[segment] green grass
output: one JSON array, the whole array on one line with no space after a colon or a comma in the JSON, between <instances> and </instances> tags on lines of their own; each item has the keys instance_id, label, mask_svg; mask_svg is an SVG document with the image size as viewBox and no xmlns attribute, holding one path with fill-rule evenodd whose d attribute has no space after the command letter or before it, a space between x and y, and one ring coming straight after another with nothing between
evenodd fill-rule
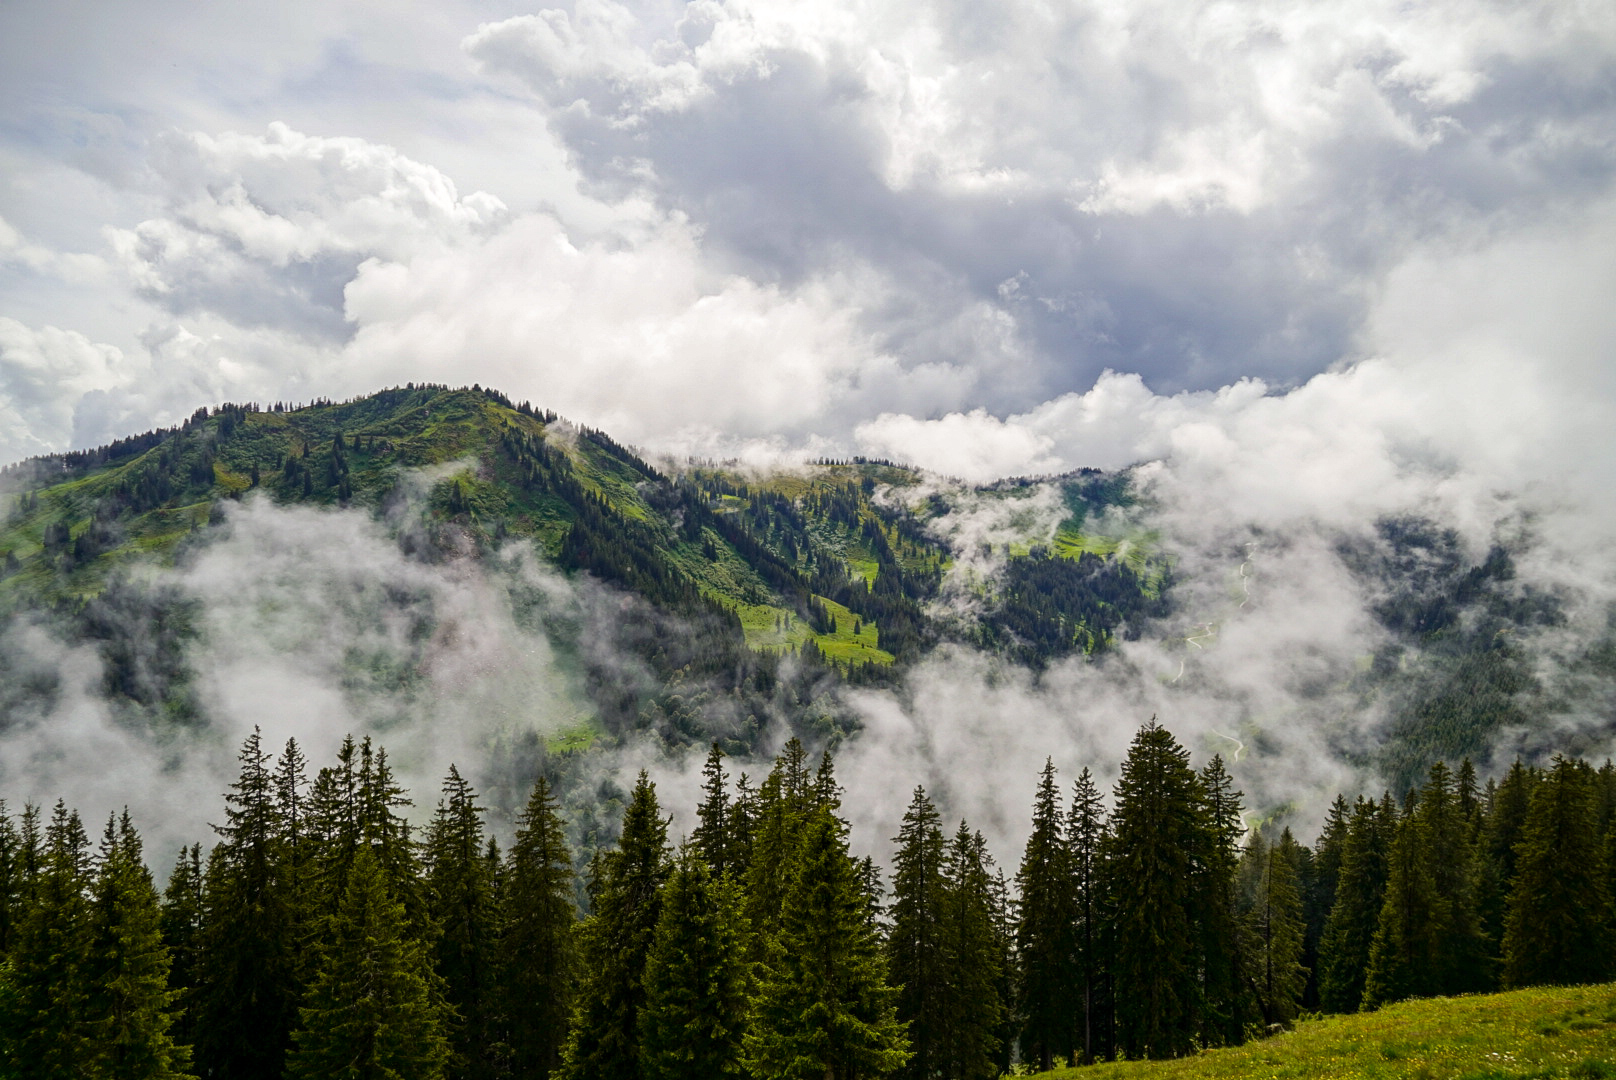
<instances>
[{"instance_id":1,"label":"green grass","mask_svg":"<svg viewBox=\"0 0 1616 1080\"><path fill-rule=\"evenodd\" d=\"M1075 559L1086 553L1104 558L1115 557L1128 563L1133 570L1142 573L1147 571L1150 558L1159 543L1159 533L1152 531L1141 531L1127 536L1113 536L1073 531L1064 528L1057 532L1051 551L1061 557Z\"/></svg>"},{"instance_id":2,"label":"green grass","mask_svg":"<svg viewBox=\"0 0 1616 1080\"><path fill-rule=\"evenodd\" d=\"M755 604L737 604L734 609L740 618L747 646L755 651L778 651L797 648L814 636L807 623L783 607Z\"/></svg>"},{"instance_id":3,"label":"green grass","mask_svg":"<svg viewBox=\"0 0 1616 1080\"><path fill-rule=\"evenodd\" d=\"M591 747L600 733L594 723L586 721L564 729L545 739L546 751L552 755L581 754Z\"/></svg>"},{"instance_id":4,"label":"green grass","mask_svg":"<svg viewBox=\"0 0 1616 1080\"><path fill-rule=\"evenodd\" d=\"M848 608L820 596L821 601L835 620L835 633L815 635L816 644L826 659L843 662L872 663L890 665L894 660L893 655L879 648L879 631L873 623L863 622L858 633L854 634L855 616Z\"/></svg>"},{"instance_id":5,"label":"green grass","mask_svg":"<svg viewBox=\"0 0 1616 1080\"><path fill-rule=\"evenodd\" d=\"M1217 1050L1174 1061L1109 1063L1052 1072L1047 1076L1069 1080L1212 1080L1216 1078L1330 1078L1460 1080L1524 1080L1540 1078L1616 1078L1616 983L1586 987L1532 989L1500 994L1406 1002L1371 1013L1303 1021L1295 1030L1236 1048Z\"/></svg>"},{"instance_id":6,"label":"green grass","mask_svg":"<svg viewBox=\"0 0 1616 1080\"><path fill-rule=\"evenodd\" d=\"M778 651L799 648L811 638L825 657L842 662L892 664L895 657L879 647L879 630L874 623L860 622L858 633L854 634L855 616L847 607L820 596L821 601L834 618L837 628L830 634L815 634L804 620L779 606L738 604L734 609L740 618L748 647L756 651Z\"/></svg>"}]
</instances>

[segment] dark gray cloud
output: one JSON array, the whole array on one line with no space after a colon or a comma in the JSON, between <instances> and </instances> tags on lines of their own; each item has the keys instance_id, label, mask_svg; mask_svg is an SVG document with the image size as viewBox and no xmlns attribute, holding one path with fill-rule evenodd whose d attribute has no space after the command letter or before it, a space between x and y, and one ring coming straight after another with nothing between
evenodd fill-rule
<instances>
[{"instance_id":1,"label":"dark gray cloud","mask_svg":"<svg viewBox=\"0 0 1616 1080\"><path fill-rule=\"evenodd\" d=\"M1139 372L1158 390L1213 389L1244 375L1294 385L1349 354L1368 301L1363 288L1429 234L1516 217L1608 190L1616 162L1609 59L1576 39L1575 25L1527 28L1504 13L1438 9L1425 25L1373 5L1272 6L1232 15L1208 7L1140 5L1134 18L1079 6L1057 16L1009 4L991 12L925 3L900 6L910 25L889 41L874 15L831 21L810 4L774 18L745 4L691 4L683 22L656 33L661 7L594 3L484 27L466 46L489 70L517 75L537 95L586 178L607 198L641 190L701 225L712 256L758 279L794 284L858 258L916 289L906 304L871 312L870 326L910 360L937 360L916 330L964 302L1004 303L1031 344L1038 371L975 401L997 411L1090 385L1104 368Z\"/></svg>"},{"instance_id":2,"label":"dark gray cloud","mask_svg":"<svg viewBox=\"0 0 1616 1080\"><path fill-rule=\"evenodd\" d=\"M409 378L493 383L660 450L778 455L863 449L861 437L977 470L1067 466L1090 436L1056 431L1077 400L1118 403L1111 369L1164 396L1248 384L1271 395L1392 348L1375 328L1407 265L1470 255L1558 223L1572 263L1607 207L1616 161L1616 20L1596 8L1358 3L983 5L917 0L863 9L820 3L577 1L525 15L475 0L410 13L350 2L237 14L183 4L13 5L5 11L0 71L0 261L18 337L78 332L117 355L93 379L29 377L27 415L54 419L5 445L46 447L170 420L211 399L353 393ZM1155 421L1144 419L1118 445L1162 447ZM1140 415L1196 410L1148 398Z\"/></svg>"}]
</instances>

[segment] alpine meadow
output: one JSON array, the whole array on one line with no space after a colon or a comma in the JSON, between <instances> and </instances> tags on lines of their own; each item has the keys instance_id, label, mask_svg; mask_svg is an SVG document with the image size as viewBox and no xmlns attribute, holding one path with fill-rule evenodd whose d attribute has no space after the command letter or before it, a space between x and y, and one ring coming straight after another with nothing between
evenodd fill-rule
<instances>
[{"instance_id":1,"label":"alpine meadow","mask_svg":"<svg viewBox=\"0 0 1616 1080\"><path fill-rule=\"evenodd\" d=\"M1001 0L428 0L197 4L188 0L10 0L0 5L0 1080L994 1080L999 1077L1557 1080L1616 1077L1616 77L1616 5L1578 0Z\"/></svg>"}]
</instances>

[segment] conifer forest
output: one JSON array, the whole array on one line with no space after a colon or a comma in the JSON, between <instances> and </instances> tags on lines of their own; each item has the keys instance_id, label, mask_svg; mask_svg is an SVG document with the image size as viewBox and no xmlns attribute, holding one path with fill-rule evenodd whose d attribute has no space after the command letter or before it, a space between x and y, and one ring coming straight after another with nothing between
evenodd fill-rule
<instances>
[{"instance_id":1,"label":"conifer forest","mask_svg":"<svg viewBox=\"0 0 1616 1080\"><path fill-rule=\"evenodd\" d=\"M555 1080L975 1080L1120 1059L1170 1059L1270 1036L1308 1015L1357 1012L1408 999L1616 978L1616 770L1603 757L1616 678L1616 623L1571 635L1573 596L1518 573L1538 555L1529 536L1477 549L1437 521L1403 516L1327 536L1312 558L1300 537L1170 545L1148 487L1127 469L966 486L882 460L825 460L786 472L647 461L607 436L487 389L411 385L340 403L227 405L96 450L29 460L0 475L0 835L0 1079ZM1239 651L1237 632L1273 633L1294 608L1319 628L1340 614L1266 598L1319 578L1344 582L1367 629L1306 640L1279 665ZM153 815L151 785L89 821L47 779L84 786L76 755L101 744L122 747L111 787L145 775L184 794ZM909 745L947 734L927 717L994 688L952 760L901 756ZM690 784L704 753L698 799L660 802L652 774ZM280 717L333 753L317 762L279 724ZM1249 662L1290 684L1253 691ZM1104 730L1117 755L1073 750ZM913 725L875 730L888 707Z\"/></svg>"},{"instance_id":2,"label":"conifer forest","mask_svg":"<svg viewBox=\"0 0 1616 1080\"><path fill-rule=\"evenodd\" d=\"M642 772L623 811L619 837L576 878L559 807L545 777L535 783L507 851L487 835L477 792L451 764L427 827L414 830L384 748L351 738L315 772L294 739L273 755L256 732L243 744L215 837L181 849L160 893L130 814L111 817L95 840L72 808L28 805L0 817L0 1065L6 1078L148 1077L661 1080L714 1077L975 1079L1115 1058L1167 1058L1239 1043L1288 1027L1301 1013L1363 1011L1407 998L1611 979L1615 928L1610 875L1616 864L1616 767L1562 757L1479 786L1473 766L1435 764L1417 789L1335 802L1313 842L1249 823L1221 756L1197 765L1168 729L1151 720L1137 731L1112 792L1099 790L1088 767L1064 779L1051 761L1031 783L1031 833L1023 851L994 853L968 821L946 822L920 786L894 830L890 876L851 851L833 757L791 739L761 781L733 774L714 745L690 834L675 844L654 784Z\"/></svg>"},{"instance_id":3,"label":"conifer forest","mask_svg":"<svg viewBox=\"0 0 1616 1080\"><path fill-rule=\"evenodd\" d=\"M1616 1080L1616 0L882 0L436 0L430 1L0 0L0 1080Z\"/></svg>"}]
</instances>

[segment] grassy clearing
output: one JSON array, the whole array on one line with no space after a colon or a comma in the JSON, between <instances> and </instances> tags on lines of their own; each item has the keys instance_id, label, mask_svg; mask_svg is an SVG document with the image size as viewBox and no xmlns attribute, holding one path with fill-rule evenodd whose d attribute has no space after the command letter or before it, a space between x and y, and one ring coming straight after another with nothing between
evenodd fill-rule
<instances>
[{"instance_id":1,"label":"grassy clearing","mask_svg":"<svg viewBox=\"0 0 1616 1080\"><path fill-rule=\"evenodd\" d=\"M552 755L578 754L588 750L593 744L600 733L596 726L591 722L585 722L562 729L545 740L546 751Z\"/></svg>"},{"instance_id":2,"label":"grassy clearing","mask_svg":"<svg viewBox=\"0 0 1616 1080\"><path fill-rule=\"evenodd\" d=\"M785 608L771 605L737 604L734 609L740 618L747 646L755 651L775 652L798 648L813 636L808 624Z\"/></svg>"},{"instance_id":3,"label":"grassy clearing","mask_svg":"<svg viewBox=\"0 0 1616 1080\"><path fill-rule=\"evenodd\" d=\"M1218 1050L1175 1061L1110 1063L1046 1074L1063 1080L1212 1080L1216 1078L1333 1078L1450 1080L1524 1080L1616 1078L1616 983L1589 987L1531 989L1502 994L1407 1002L1372 1013L1304 1021L1295 1031L1237 1048Z\"/></svg>"},{"instance_id":4,"label":"grassy clearing","mask_svg":"<svg viewBox=\"0 0 1616 1080\"><path fill-rule=\"evenodd\" d=\"M1061 557L1075 559L1086 553L1104 558L1113 557L1126 562L1135 572L1146 573L1150 557L1159 544L1159 532L1145 531L1123 536L1111 536L1067 530L1063 528L1057 533L1051 551Z\"/></svg>"},{"instance_id":5,"label":"grassy clearing","mask_svg":"<svg viewBox=\"0 0 1616 1080\"><path fill-rule=\"evenodd\" d=\"M815 635L816 644L827 659L843 662L874 663L888 665L894 661L893 655L879 648L879 629L872 623L862 623L855 634L856 615L845 607L821 596L820 600L835 620L835 633Z\"/></svg>"},{"instance_id":6,"label":"grassy clearing","mask_svg":"<svg viewBox=\"0 0 1616 1080\"><path fill-rule=\"evenodd\" d=\"M846 607L820 596L821 601L834 618L836 626L835 633L817 635L802 618L779 606L740 604L733 607L740 618L748 647L756 651L776 652L798 648L812 639L826 658L843 662L891 664L895 657L879 647L879 631L875 624L861 621ZM858 632L853 632L857 621Z\"/></svg>"}]
</instances>

